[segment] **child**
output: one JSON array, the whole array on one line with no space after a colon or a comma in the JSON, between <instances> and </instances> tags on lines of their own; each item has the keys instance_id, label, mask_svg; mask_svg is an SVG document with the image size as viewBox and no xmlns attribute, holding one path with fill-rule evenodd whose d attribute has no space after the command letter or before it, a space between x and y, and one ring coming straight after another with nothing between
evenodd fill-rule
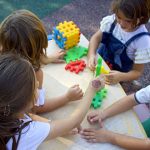
<instances>
[{"instance_id":1,"label":"child","mask_svg":"<svg viewBox=\"0 0 150 150\"><path fill-rule=\"evenodd\" d=\"M65 53L62 51L55 54L50 57L46 57L46 49L48 45L48 42L46 32L42 23L38 17L36 15L29 11L25 10L19 10L14 12L10 15L1 23L0 30L0 38L1 52L4 53L10 51L11 51L16 54L18 54L30 61L33 66L35 70L37 79L39 82L39 98L34 109L37 113L42 113L51 111L65 104L70 101L79 100L83 95L83 94L78 85L75 85L68 90L65 94L59 97L54 98L51 100L44 102L45 100L45 95L43 87L42 89L43 79L43 72L41 69L41 63L48 64L46 63L55 62L60 62L59 58L63 57ZM40 107L37 106L42 106Z\"/></svg>"},{"instance_id":2,"label":"child","mask_svg":"<svg viewBox=\"0 0 150 150\"><path fill-rule=\"evenodd\" d=\"M88 65L91 70L94 70L96 62L95 58L97 49L100 43L100 47L97 52L101 55L112 71L106 76L106 84L115 84L121 81L129 81L134 80L139 78L143 72L144 64L150 62L150 37L145 25L148 21L150 16L150 0L114 0L112 4L112 11L114 14L103 18L100 24L100 28L92 37L89 44Z\"/></svg>"},{"instance_id":3,"label":"child","mask_svg":"<svg viewBox=\"0 0 150 150\"><path fill-rule=\"evenodd\" d=\"M102 129L98 130L98 131L94 129L83 129L85 130L81 131L81 135L89 142L95 143L96 142L106 142L114 144L126 149L145 150L149 150L150 148L150 139L146 138L145 139L141 139L120 134L115 133L111 131L106 130L102 128ZM99 122L100 126L102 127L102 121L103 121L113 116L126 111L130 109L132 109L132 107L140 103L149 103L150 105L150 86L147 86L147 87L140 90L134 94L127 96L121 99L112 105L107 108L102 112L91 112L87 117L87 118L90 123L94 123ZM150 133L148 133L149 134L150 136Z\"/></svg>"},{"instance_id":4,"label":"child","mask_svg":"<svg viewBox=\"0 0 150 150\"><path fill-rule=\"evenodd\" d=\"M44 140L48 140L60 136L69 131L80 124L87 112L89 107L90 107L91 101L95 93L99 90L104 87L104 82L99 78L92 81L89 85L81 102L75 111L67 118L61 120L55 121L50 121L46 119L39 116L28 114L27 113L34 105L37 98L37 90L38 86L35 75L34 70L31 64L26 60L14 54L9 53L7 54L0 55L0 97L0 149L3 150L31 150L29 149L35 150ZM17 91L19 87L19 92Z\"/></svg>"}]
</instances>

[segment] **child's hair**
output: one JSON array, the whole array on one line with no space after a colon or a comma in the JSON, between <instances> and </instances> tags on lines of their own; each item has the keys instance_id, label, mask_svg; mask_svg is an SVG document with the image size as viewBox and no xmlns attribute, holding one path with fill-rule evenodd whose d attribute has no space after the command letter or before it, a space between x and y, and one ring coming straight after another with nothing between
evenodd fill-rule
<instances>
[{"instance_id":1,"label":"child's hair","mask_svg":"<svg viewBox=\"0 0 150 150\"><path fill-rule=\"evenodd\" d=\"M48 45L48 42L46 32L42 23L38 17L36 15L29 11L25 10L18 10L9 15L1 24L0 29L0 43L2 51L2 52L11 50L13 53L17 53L29 60L33 66L37 69L41 68L40 67L40 55L45 55L46 53L46 49Z\"/></svg>"},{"instance_id":2,"label":"child's hair","mask_svg":"<svg viewBox=\"0 0 150 150\"><path fill-rule=\"evenodd\" d=\"M13 143L12 150L16 150L17 148L16 144L18 140L16 138L15 140L15 135L19 134L23 127L24 126L23 121L20 120L18 114L21 113L26 112L29 106L33 107L32 106L33 103L34 105L35 93L35 77L33 68L31 64L26 60L22 58L17 55L8 53L10 54L6 54L0 55L0 149L2 150L6 150L6 145L10 138L14 139L13 140Z\"/></svg>"},{"instance_id":3,"label":"child's hair","mask_svg":"<svg viewBox=\"0 0 150 150\"><path fill-rule=\"evenodd\" d=\"M138 26L142 24L146 24L148 21L150 17L150 0L114 0L112 4L112 8L111 8L113 13L117 14L119 10L122 11L125 16L130 19L133 19L133 24L136 25L137 25L137 19L139 19L139 21Z\"/></svg>"}]
</instances>

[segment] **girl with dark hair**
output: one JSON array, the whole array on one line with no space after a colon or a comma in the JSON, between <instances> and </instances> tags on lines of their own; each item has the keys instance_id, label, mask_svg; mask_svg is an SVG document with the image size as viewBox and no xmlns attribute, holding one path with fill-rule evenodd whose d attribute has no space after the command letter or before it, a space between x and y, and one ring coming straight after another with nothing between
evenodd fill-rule
<instances>
[{"instance_id":1,"label":"girl with dark hair","mask_svg":"<svg viewBox=\"0 0 150 150\"><path fill-rule=\"evenodd\" d=\"M100 23L100 28L92 37L89 44L88 65L91 70L95 70L96 61L95 57L96 55L96 51L100 43L100 46L98 52L103 58L110 68L111 69L110 73L105 76L107 84L115 84L121 81L130 81L138 79L142 74L144 68L144 64L150 62L150 35L147 30L145 26L148 21L150 17L150 0L114 0L112 4L112 10L113 14L109 16L104 17Z\"/></svg>"},{"instance_id":2,"label":"girl with dark hair","mask_svg":"<svg viewBox=\"0 0 150 150\"><path fill-rule=\"evenodd\" d=\"M37 79L39 82L39 97L35 107L34 105L34 110L38 113L42 113L51 111L55 109L64 105L70 101L78 100L82 98L83 94L81 90L78 85L75 85L69 88L69 90L63 95L52 99L45 102L45 93L43 87L42 89L43 79L43 72L41 68L41 64L46 64L52 62L50 61L61 62L60 58L64 55L63 51L57 53L52 56L54 57L47 57L46 53L46 49L48 45L48 42L46 32L42 23L38 17L36 15L29 11L25 10L18 10L9 15L1 24L0 27L0 43L1 53L4 53L10 51L14 53L14 54L18 54L24 58L26 58L32 65L35 71Z\"/></svg>"},{"instance_id":3,"label":"girl with dark hair","mask_svg":"<svg viewBox=\"0 0 150 150\"><path fill-rule=\"evenodd\" d=\"M97 91L104 87L104 83L102 79L98 78L92 81L89 85L82 100L76 110L68 117L64 119L55 121L50 121L46 119L39 116L28 114L28 113L36 102L37 96L37 90L38 86L34 70L31 64L25 59L16 55L8 53L9 54L4 54L0 55L0 150L35 150L44 140L48 140L64 134L80 124L85 116L87 111L90 106L92 98Z\"/></svg>"}]
</instances>

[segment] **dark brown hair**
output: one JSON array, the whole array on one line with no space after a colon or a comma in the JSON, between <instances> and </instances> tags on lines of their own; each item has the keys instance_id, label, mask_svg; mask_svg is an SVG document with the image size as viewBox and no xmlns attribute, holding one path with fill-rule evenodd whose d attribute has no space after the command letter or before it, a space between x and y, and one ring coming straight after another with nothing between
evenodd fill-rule
<instances>
[{"instance_id":1,"label":"dark brown hair","mask_svg":"<svg viewBox=\"0 0 150 150\"><path fill-rule=\"evenodd\" d=\"M18 114L22 113L26 111L28 107L34 103L35 93L35 78L34 71L31 64L26 60L14 54L2 54L4 55L0 55L0 149L2 150L6 150L6 145L10 138L13 138L13 145L12 150L16 150L17 149L14 143L16 143L15 135L19 134L19 133L25 123L19 119Z\"/></svg>"},{"instance_id":2,"label":"dark brown hair","mask_svg":"<svg viewBox=\"0 0 150 150\"><path fill-rule=\"evenodd\" d=\"M137 24L137 19L139 19L139 24L137 25L145 24L147 23L150 17L150 0L114 0L112 3L112 12L116 14L117 14L119 10L122 11L125 16L130 19L133 19L133 23L136 24Z\"/></svg>"},{"instance_id":3,"label":"dark brown hair","mask_svg":"<svg viewBox=\"0 0 150 150\"><path fill-rule=\"evenodd\" d=\"M15 53L19 53L22 56L29 60L34 67L38 69L40 68L40 55L45 55L47 46L48 46L48 42L46 32L42 23L38 17L36 15L29 11L25 10L18 10L9 15L1 24L0 29L0 44L2 49L2 53L4 51L10 51L10 50Z\"/></svg>"}]
</instances>

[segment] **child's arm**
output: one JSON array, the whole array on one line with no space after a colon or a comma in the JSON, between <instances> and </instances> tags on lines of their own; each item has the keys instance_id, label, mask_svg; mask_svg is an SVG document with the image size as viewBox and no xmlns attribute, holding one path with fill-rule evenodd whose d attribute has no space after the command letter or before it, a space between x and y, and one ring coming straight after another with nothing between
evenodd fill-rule
<instances>
[{"instance_id":1,"label":"child's arm","mask_svg":"<svg viewBox=\"0 0 150 150\"><path fill-rule=\"evenodd\" d=\"M89 142L94 143L98 142L107 143L105 142L110 143L114 145L117 145L123 148L130 150L149 150L150 148L150 139L146 138L147 139L141 139L132 137L125 135L114 133L114 132L103 129L98 130L92 129L84 129L81 133L82 137L85 139Z\"/></svg>"},{"instance_id":2,"label":"child's arm","mask_svg":"<svg viewBox=\"0 0 150 150\"><path fill-rule=\"evenodd\" d=\"M58 51L48 56L42 55L41 55L40 59L42 64L56 63L62 63L66 61L63 60L64 54L65 56L65 51L63 50L59 51Z\"/></svg>"},{"instance_id":3,"label":"child's arm","mask_svg":"<svg viewBox=\"0 0 150 150\"><path fill-rule=\"evenodd\" d=\"M107 108L103 111L102 112L96 111L97 112L92 112L89 114L88 114L87 118L90 123L100 122L99 123L101 127L102 125L102 121L108 118L121 113L126 111L130 109L138 103L135 101L134 94L131 95L127 96L126 96L116 102Z\"/></svg>"},{"instance_id":4,"label":"child's arm","mask_svg":"<svg viewBox=\"0 0 150 150\"><path fill-rule=\"evenodd\" d=\"M78 126L84 118L90 106L91 102L92 99L95 94L95 92L104 87L103 81L99 81L101 80L97 78L98 79L96 79L90 83L88 87L82 100L79 105L73 113L68 117L64 119L56 121L52 121L50 125L51 126L51 130L47 139L51 139L62 135L66 133L72 129Z\"/></svg>"},{"instance_id":5,"label":"child's arm","mask_svg":"<svg viewBox=\"0 0 150 150\"><path fill-rule=\"evenodd\" d=\"M101 41L102 37L102 33L99 29L91 38L89 44L88 60L88 65L91 70L95 70L96 61L95 63L95 61L96 51Z\"/></svg>"},{"instance_id":6,"label":"child's arm","mask_svg":"<svg viewBox=\"0 0 150 150\"><path fill-rule=\"evenodd\" d=\"M130 71L126 73L113 70L114 71L110 71L110 73L104 76L106 76L106 84L115 84L121 81L130 81L138 79L142 74L144 69L144 64L134 64L133 67L134 68Z\"/></svg>"},{"instance_id":7,"label":"child's arm","mask_svg":"<svg viewBox=\"0 0 150 150\"><path fill-rule=\"evenodd\" d=\"M75 86L70 87L66 93L64 95L49 99L50 100L46 100L44 105L40 107L37 107L35 108L37 113L44 113L52 111L62 106L71 101L73 101L78 100L82 98L83 94L82 90L80 89L78 85L73 85Z\"/></svg>"},{"instance_id":8,"label":"child's arm","mask_svg":"<svg viewBox=\"0 0 150 150\"><path fill-rule=\"evenodd\" d=\"M148 139L140 139L124 135L115 133L114 132L103 129L103 128L99 130L93 129L89 128L91 129L84 129L80 132L81 136L89 142L96 143L96 142L100 142L104 143L106 142L114 144L126 149L146 150L150 149L150 140ZM137 104L135 100L133 93L132 95L127 96L116 102L99 114L97 113L99 112L92 113L88 115L88 120L90 123L99 122L102 128L102 121L108 118L126 111L130 109Z\"/></svg>"},{"instance_id":9,"label":"child's arm","mask_svg":"<svg viewBox=\"0 0 150 150\"><path fill-rule=\"evenodd\" d=\"M133 94L126 96L123 98L119 100L113 104L109 107L104 110L104 113L105 119L116 115L126 111L130 109L132 109L133 106L137 105L137 103L134 97L134 94Z\"/></svg>"},{"instance_id":10,"label":"child's arm","mask_svg":"<svg viewBox=\"0 0 150 150\"><path fill-rule=\"evenodd\" d=\"M47 101L45 101L45 104L43 106L39 107L35 106L34 109L35 112L38 113L42 113L49 112L60 107L64 105L70 101L78 100L82 98L83 94L81 89L80 89L78 85L73 85L75 86L70 87L67 92L63 95L58 97L52 98ZM39 87L37 88L41 89L42 88L43 80L43 72L40 68L37 72L36 70L36 77L39 83Z\"/></svg>"},{"instance_id":11,"label":"child's arm","mask_svg":"<svg viewBox=\"0 0 150 150\"><path fill-rule=\"evenodd\" d=\"M115 145L117 145L123 148L130 150L130 149L133 150L133 149L140 150L149 150L150 148L150 139L146 138L147 139L141 139L128 136L120 134L115 133L111 133L112 135L110 140L112 141L111 143Z\"/></svg>"}]
</instances>

